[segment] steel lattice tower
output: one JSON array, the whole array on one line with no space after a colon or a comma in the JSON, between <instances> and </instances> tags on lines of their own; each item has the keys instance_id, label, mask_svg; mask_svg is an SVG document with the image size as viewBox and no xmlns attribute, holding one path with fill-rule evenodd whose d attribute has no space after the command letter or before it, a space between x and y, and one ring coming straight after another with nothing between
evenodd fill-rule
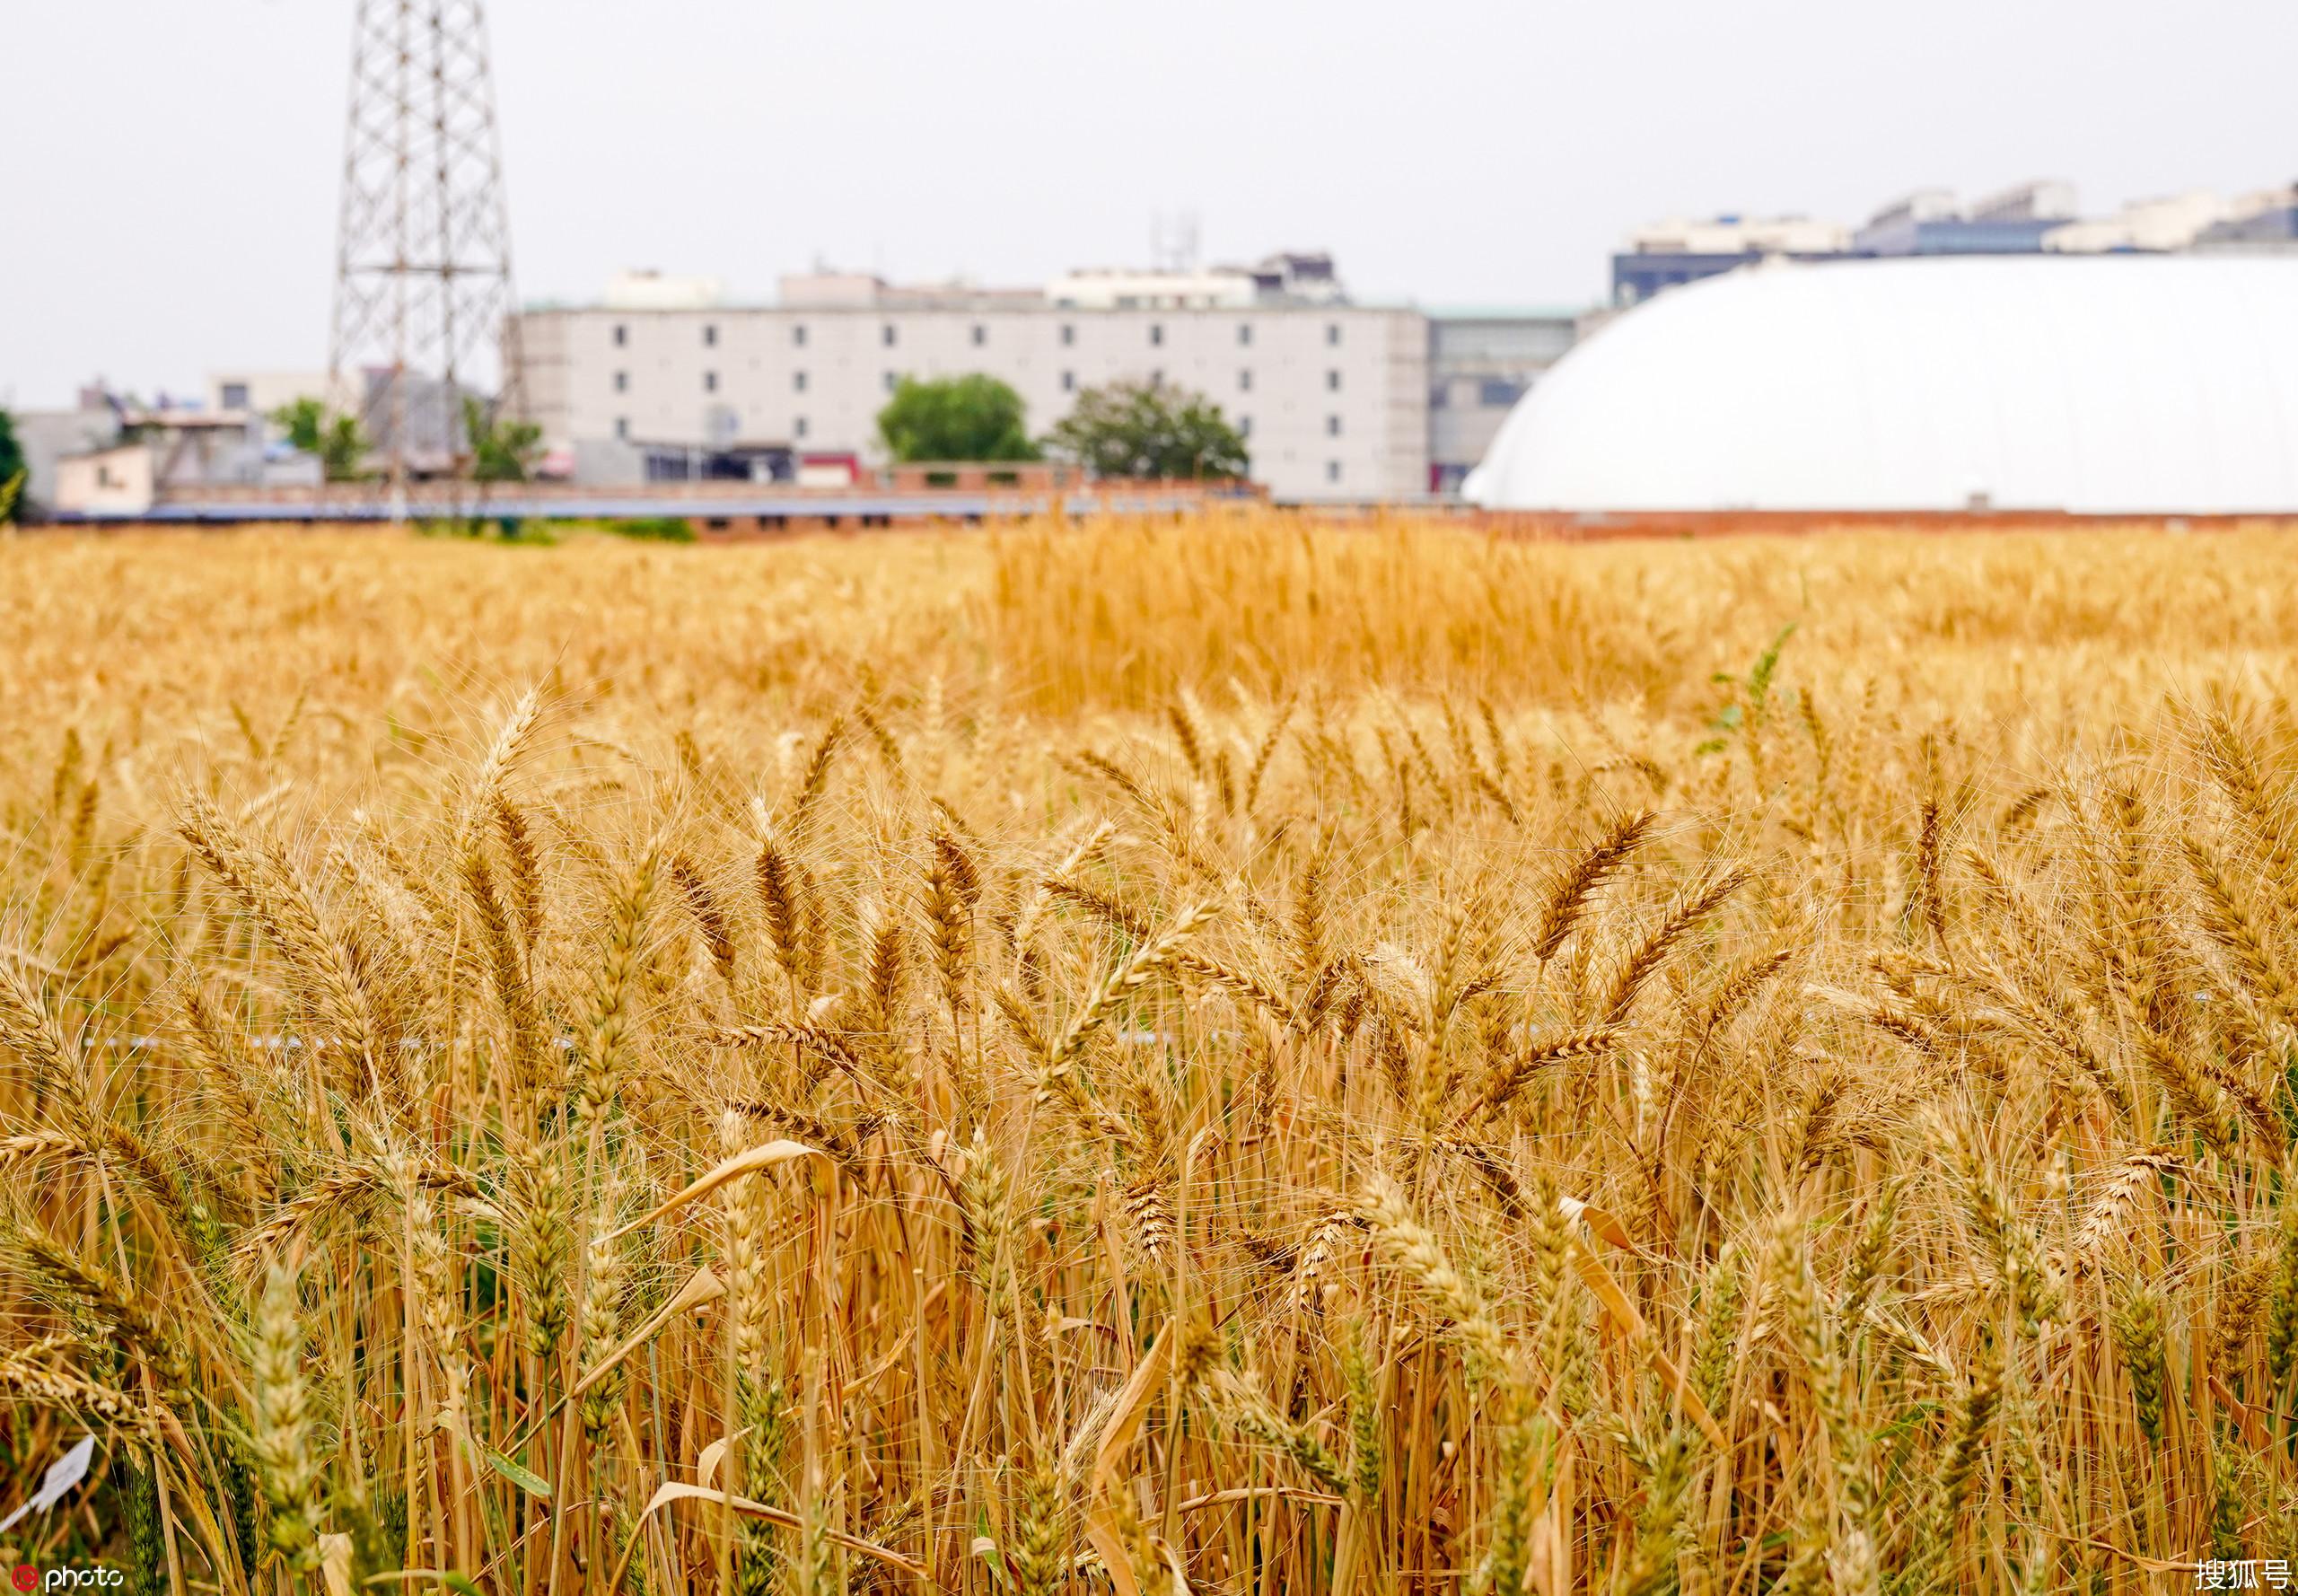
<instances>
[{"instance_id":1,"label":"steel lattice tower","mask_svg":"<svg viewBox=\"0 0 2298 1596\"><path fill-rule=\"evenodd\" d=\"M495 378L496 413L515 416L523 408L510 242L482 4L476 0L357 0L329 362L331 385L359 409L396 490L414 473L458 472L468 450L460 410L463 385Z\"/></svg>"}]
</instances>

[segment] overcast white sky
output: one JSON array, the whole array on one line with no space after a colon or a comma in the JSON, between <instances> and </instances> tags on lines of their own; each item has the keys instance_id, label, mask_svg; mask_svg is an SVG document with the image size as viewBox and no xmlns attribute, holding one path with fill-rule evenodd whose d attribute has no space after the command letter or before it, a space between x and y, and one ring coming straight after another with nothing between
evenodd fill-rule
<instances>
[{"instance_id":1,"label":"overcast white sky","mask_svg":"<svg viewBox=\"0 0 2298 1596\"><path fill-rule=\"evenodd\" d=\"M1329 248L1358 297L1461 303L1577 303L1604 293L1608 254L1625 228L1670 214L1795 211L1855 221L1907 189L1939 183L1969 195L2036 175L2076 181L2087 211L2188 187L2246 189L2298 178L2298 116L2287 87L2298 23L2292 0L1176 0L1153 7L1091 0L846 0L802 5L747 0L496 0L488 8L522 297L588 298L620 266L716 274L751 298L817 258L902 276L1032 282L1069 266L1143 261L1154 212L1196 211L1207 258L1249 258L1278 247ZM140 390L195 391L210 368L323 365L353 0L7 0L1 7L0 403L57 404L96 373Z\"/></svg>"}]
</instances>

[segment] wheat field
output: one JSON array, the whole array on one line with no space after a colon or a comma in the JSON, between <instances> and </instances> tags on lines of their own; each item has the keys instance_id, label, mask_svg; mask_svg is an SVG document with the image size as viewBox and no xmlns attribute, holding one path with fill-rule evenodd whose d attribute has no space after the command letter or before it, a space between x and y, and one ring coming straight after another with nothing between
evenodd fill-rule
<instances>
[{"instance_id":1,"label":"wheat field","mask_svg":"<svg viewBox=\"0 0 2298 1596\"><path fill-rule=\"evenodd\" d=\"M1519 544L1406 519L1340 527L1254 510L1198 518L682 548L590 539L538 549L364 535L26 536L0 546L0 1513L92 1433L95 1480L0 1536L10 1564L108 1563L151 1592L1916 1592L2192 1589L2202 1558L2298 1558L2298 546L2266 535L1833 536L1587 546Z\"/></svg>"}]
</instances>

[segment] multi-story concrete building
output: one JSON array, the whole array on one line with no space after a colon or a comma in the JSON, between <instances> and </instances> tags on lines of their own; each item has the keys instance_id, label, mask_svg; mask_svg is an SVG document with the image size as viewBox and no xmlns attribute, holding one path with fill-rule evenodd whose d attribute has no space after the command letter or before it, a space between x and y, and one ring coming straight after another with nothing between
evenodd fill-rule
<instances>
[{"instance_id":1,"label":"multi-story concrete building","mask_svg":"<svg viewBox=\"0 0 2298 1596\"><path fill-rule=\"evenodd\" d=\"M1457 495L1468 473L1479 463L1514 404L1577 339L1580 318L1574 311L1498 309L1446 309L1428 311L1430 490L1443 495Z\"/></svg>"},{"instance_id":2,"label":"multi-story concrete building","mask_svg":"<svg viewBox=\"0 0 2298 1596\"><path fill-rule=\"evenodd\" d=\"M876 416L900 381L988 373L1022 395L1034 433L1050 428L1084 390L1123 380L1159 381L1210 398L1245 435L1254 477L1279 497L1366 499L1417 496L1429 489L1429 329L1419 311L1347 303L1321 257L1288 255L1254 267L1192 274L1069 274L1048 291L988 291L960 285L903 289L864 276L825 273L785 281L782 302L771 307L728 305L706 290L646 278L627 279L595 306L530 308L519 318L530 410L549 445L597 473L613 469L609 439L625 444L623 469L639 475L646 450L683 446L877 456Z\"/></svg>"}]
</instances>

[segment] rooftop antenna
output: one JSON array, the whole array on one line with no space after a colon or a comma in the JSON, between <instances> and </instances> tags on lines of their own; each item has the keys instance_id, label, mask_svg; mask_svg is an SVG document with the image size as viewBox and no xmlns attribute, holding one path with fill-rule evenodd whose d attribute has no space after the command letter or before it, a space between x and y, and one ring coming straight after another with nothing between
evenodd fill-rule
<instances>
[{"instance_id":1,"label":"rooftop antenna","mask_svg":"<svg viewBox=\"0 0 2298 1596\"><path fill-rule=\"evenodd\" d=\"M1153 213L1152 229L1152 260L1155 270L1185 274L1197 268L1198 251L1198 217L1194 210L1182 210L1172 218L1170 224L1163 212Z\"/></svg>"},{"instance_id":2,"label":"rooftop antenna","mask_svg":"<svg viewBox=\"0 0 2298 1596\"><path fill-rule=\"evenodd\" d=\"M461 413L464 384L484 372L494 346L496 416L518 416L525 406L508 225L482 0L356 0L329 363L330 399L349 396L382 453L393 519L404 519L408 476L417 469L459 474L468 452ZM410 388L434 377L421 415L410 415ZM383 377L380 397L370 381L371 372Z\"/></svg>"}]
</instances>

